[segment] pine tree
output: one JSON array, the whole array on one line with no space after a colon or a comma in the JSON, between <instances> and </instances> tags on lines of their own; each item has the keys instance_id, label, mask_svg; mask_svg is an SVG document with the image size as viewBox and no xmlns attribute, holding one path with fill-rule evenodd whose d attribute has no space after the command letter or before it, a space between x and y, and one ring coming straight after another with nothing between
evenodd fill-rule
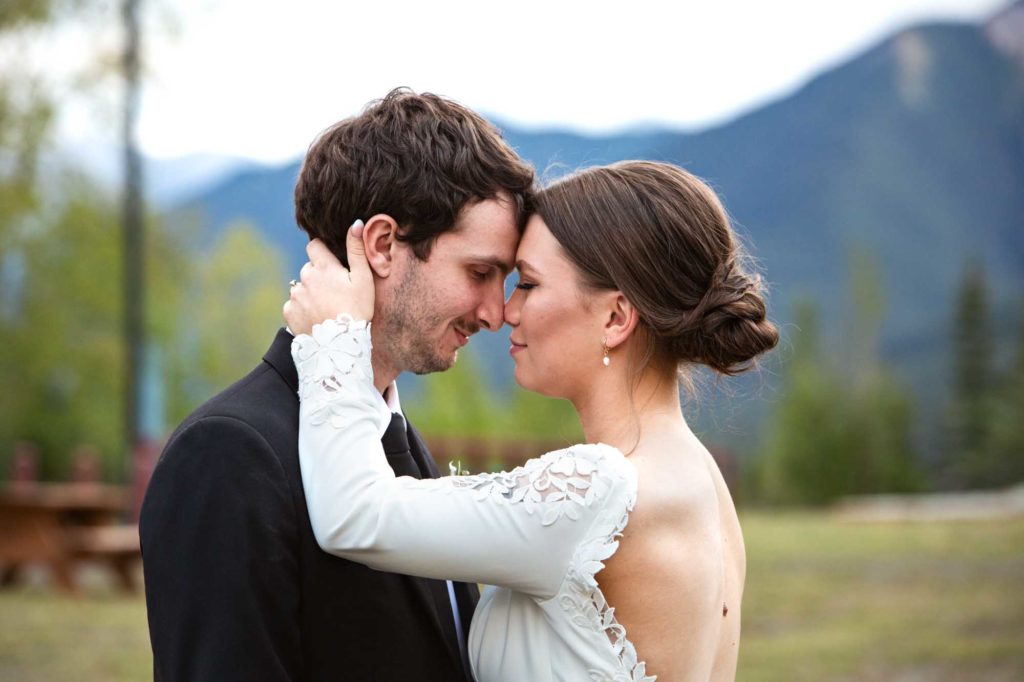
<instances>
[{"instance_id":1,"label":"pine tree","mask_svg":"<svg viewBox=\"0 0 1024 682\"><path fill-rule=\"evenodd\" d=\"M969 263L965 270L955 305L952 345L952 366L953 376L949 420L950 437L948 441L950 449L945 456L948 474L956 485L971 487L988 487L999 483L991 443L992 384L993 380L992 366L994 348L988 308L988 295L984 272L977 263Z\"/></svg>"},{"instance_id":2,"label":"pine tree","mask_svg":"<svg viewBox=\"0 0 1024 682\"><path fill-rule=\"evenodd\" d=\"M810 302L804 302L796 305L795 318L797 333L792 342L792 354L787 364L784 395L778 406L765 454L758 477L762 494L769 501L787 504L823 504L853 490L856 473L856 453L848 441L845 416L848 412L848 397L836 372L822 358L817 310Z\"/></svg>"},{"instance_id":3,"label":"pine tree","mask_svg":"<svg viewBox=\"0 0 1024 682\"><path fill-rule=\"evenodd\" d=\"M913 404L910 394L881 360L877 351L884 310L884 294L875 266L864 251L855 251L850 263L851 308L847 316L852 323L842 339L830 345L827 353L823 352L816 310L808 301L798 305L795 312L797 334L793 341L792 354L785 366L785 386L772 423L767 452L750 482L771 502L822 505L844 495L912 491L920 488L920 476L912 436Z\"/></svg>"},{"instance_id":4,"label":"pine tree","mask_svg":"<svg viewBox=\"0 0 1024 682\"><path fill-rule=\"evenodd\" d=\"M992 434L994 461L997 471L997 484L1002 485L1010 485L1024 481L1024 400L1024 305L1020 315L1016 350L1011 366L1003 376L1004 380L999 389L993 410Z\"/></svg>"}]
</instances>

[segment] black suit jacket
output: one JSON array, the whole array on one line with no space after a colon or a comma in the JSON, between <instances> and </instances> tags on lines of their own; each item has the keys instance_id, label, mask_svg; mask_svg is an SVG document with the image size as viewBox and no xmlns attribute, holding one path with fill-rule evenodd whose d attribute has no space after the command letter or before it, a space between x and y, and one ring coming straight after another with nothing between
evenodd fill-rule
<instances>
[{"instance_id":1,"label":"black suit jacket","mask_svg":"<svg viewBox=\"0 0 1024 682\"><path fill-rule=\"evenodd\" d=\"M297 373L290 355L291 336L281 329L261 364L249 375L200 407L173 433L156 467L142 506L140 525L148 616L157 682L412 681L465 682L468 678L460 656L447 588L444 582L381 572L325 553L317 546L308 518L297 453L298 419ZM437 476L436 468L420 436L409 426L409 449L392 447L386 456L398 475ZM475 586L455 583L462 623L467 632L477 596Z\"/></svg>"}]
</instances>

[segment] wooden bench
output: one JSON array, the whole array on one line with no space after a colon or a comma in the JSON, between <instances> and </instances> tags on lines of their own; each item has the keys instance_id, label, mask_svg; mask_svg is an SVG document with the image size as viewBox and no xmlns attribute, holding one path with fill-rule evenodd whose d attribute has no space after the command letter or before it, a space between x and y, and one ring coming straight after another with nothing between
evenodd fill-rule
<instances>
[{"instance_id":1,"label":"wooden bench","mask_svg":"<svg viewBox=\"0 0 1024 682\"><path fill-rule=\"evenodd\" d=\"M87 526L65 529L65 549L70 560L89 560L107 563L113 570L121 587L127 592L134 594L137 590L134 575L134 569L141 556L138 525L108 525L106 526Z\"/></svg>"},{"instance_id":2,"label":"wooden bench","mask_svg":"<svg viewBox=\"0 0 1024 682\"><path fill-rule=\"evenodd\" d=\"M9 586L15 583L23 565L43 563L50 566L57 586L64 592L76 592L71 569L78 559L95 559L107 563L113 568L121 586L130 590L136 589L131 574L132 565L140 556L137 527L121 525L118 520L127 508L127 494L123 488L98 484L65 484L19 483L0 487L0 585Z\"/></svg>"}]
</instances>

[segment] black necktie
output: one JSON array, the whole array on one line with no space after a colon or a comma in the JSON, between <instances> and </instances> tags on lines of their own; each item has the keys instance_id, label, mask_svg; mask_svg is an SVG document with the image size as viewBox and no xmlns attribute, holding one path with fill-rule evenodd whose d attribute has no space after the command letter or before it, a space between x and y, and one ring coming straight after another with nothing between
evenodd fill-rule
<instances>
[{"instance_id":1,"label":"black necktie","mask_svg":"<svg viewBox=\"0 0 1024 682\"><path fill-rule=\"evenodd\" d=\"M423 477L422 472L412 456L404 419L400 414L394 413L390 423L382 439L382 443L388 462L396 476L410 476L418 479Z\"/></svg>"},{"instance_id":2,"label":"black necktie","mask_svg":"<svg viewBox=\"0 0 1024 682\"><path fill-rule=\"evenodd\" d=\"M388 427L382 438L382 442L384 449L387 454L398 454L409 451L410 447L406 431L406 426L403 416L397 413L393 413Z\"/></svg>"}]
</instances>

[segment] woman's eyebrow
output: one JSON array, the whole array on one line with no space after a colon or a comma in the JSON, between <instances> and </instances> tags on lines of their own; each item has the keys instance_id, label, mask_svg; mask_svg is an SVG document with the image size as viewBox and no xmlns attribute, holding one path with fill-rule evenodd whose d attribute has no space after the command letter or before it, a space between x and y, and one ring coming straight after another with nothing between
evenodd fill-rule
<instances>
[{"instance_id":1,"label":"woman's eyebrow","mask_svg":"<svg viewBox=\"0 0 1024 682\"><path fill-rule=\"evenodd\" d=\"M521 259L516 262L516 268L520 271L526 270L530 270L534 272L539 272L536 268L526 261Z\"/></svg>"}]
</instances>

